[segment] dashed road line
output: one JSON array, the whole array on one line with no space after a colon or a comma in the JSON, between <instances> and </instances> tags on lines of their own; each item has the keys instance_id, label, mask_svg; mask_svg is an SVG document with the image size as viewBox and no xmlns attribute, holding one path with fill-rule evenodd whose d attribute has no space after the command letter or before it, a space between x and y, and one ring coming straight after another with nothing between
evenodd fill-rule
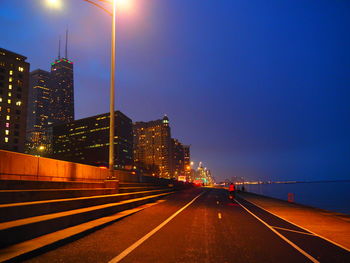
<instances>
[{"instance_id":1,"label":"dashed road line","mask_svg":"<svg viewBox=\"0 0 350 263\"><path fill-rule=\"evenodd\" d=\"M219 211L218 216L219 217L217 218L222 219L222 215Z\"/></svg>"}]
</instances>

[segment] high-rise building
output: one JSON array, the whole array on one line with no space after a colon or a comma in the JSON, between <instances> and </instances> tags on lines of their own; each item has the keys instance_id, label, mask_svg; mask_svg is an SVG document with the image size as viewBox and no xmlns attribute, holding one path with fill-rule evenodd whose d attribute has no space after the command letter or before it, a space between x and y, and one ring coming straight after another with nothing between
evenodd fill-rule
<instances>
[{"instance_id":1,"label":"high-rise building","mask_svg":"<svg viewBox=\"0 0 350 263\"><path fill-rule=\"evenodd\" d=\"M54 125L49 129L52 137L52 153L50 157L57 159L86 164L100 166L108 166L109 154L109 113L99 115L73 121L69 123ZM115 111L115 140L114 144L115 162L115 168L131 168L133 164L133 131L132 120L119 111Z\"/></svg>"},{"instance_id":2,"label":"high-rise building","mask_svg":"<svg viewBox=\"0 0 350 263\"><path fill-rule=\"evenodd\" d=\"M47 128L51 121L50 117L50 102L51 96L50 79L50 73L44 70L38 69L31 72L30 74L28 102L27 130L28 132L36 130L41 130Z\"/></svg>"},{"instance_id":3,"label":"high-rise building","mask_svg":"<svg viewBox=\"0 0 350 263\"><path fill-rule=\"evenodd\" d=\"M187 181L191 181L191 167L190 150L190 145L183 145L184 153L184 168L186 179Z\"/></svg>"},{"instance_id":4,"label":"high-rise building","mask_svg":"<svg viewBox=\"0 0 350 263\"><path fill-rule=\"evenodd\" d=\"M0 48L0 126L0 149L22 152L24 151L24 145L26 134L26 126L27 106L29 79L29 72L30 64L26 62L26 57L7 50Z\"/></svg>"},{"instance_id":5,"label":"high-rise building","mask_svg":"<svg viewBox=\"0 0 350 263\"><path fill-rule=\"evenodd\" d=\"M51 85L50 87L51 76L50 72L44 70L38 69L31 72L30 74L28 102L27 129L26 147L25 152L30 154L37 155L41 155L44 145L46 145L47 138L46 137L45 130L51 122L51 116L50 112L51 106Z\"/></svg>"},{"instance_id":6,"label":"high-rise building","mask_svg":"<svg viewBox=\"0 0 350 263\"><path fill-rule=\"evenodd\" d=\"M190 160L190 145L183 145L184 151L184 162L185 168L186 170L190 170L191 161Z\"/></svg>"},{"instance_id":7,"label":"high-rise building","mask_svg":"<svg viewBox=\"0 0 350 263\"><path fill-rule=\"evenodd\" d=\"M51 65L51 87L52 91L51 102L51 110L50 110L52 122L55 124L66 123L70 122L74 120L74 85L73 62L68 59L68 53L67 49L68 41L68 30L66 33L65 56L61 59L60 50L60 42L59 47L58 57Z\"/></svg>"},{"instance_id":8,"label":"high-rise building","mask_svg":"<svg viewBox=\"0 0 350 263\"><path fill-rule=\"evenodd\" d=\"M70 122L74 120L74 93L73 70L73 62L65 58L60 58L55 60L51 65L51 86L52 90L51 109L51 119L54 124L65 123Z\"/></svg>"},{"instance_id":9,"label":"high-rise building","mask_svg":"<svg viewBox=\"0 0 350 263\"><path fill-rule=\"evenodd\" d=\"M136 122L133 127L134 135L134 160L135 164L139 169L143 169L164 178L173 178L172 165L171 142L171 133L169 125L169 120L166 115L163 119L147 122Z\"/></svg>"},{"instance_id":10,"label":"high-rise building","mask_svg":"<svg viewBox=\"0 0 350 263\"><path fill-rule=\"evenodd\" d=\"M178 178L178 176L184 176L185 174L185 170L184 159L185 161L184 149L183 145L176 139L171 138L172 144L172 168L173 174L175 178Z\"/></svg>"},{"instance_id":11,"label":"high-rise building","mask_svg":"<svg viewBox=\"0 0 350 263\"><path fill-rule=\"evenodd\" d=\"M48 133L47 127L51 124L61 124L70 122L74 120L74 95L73 72L73 62L68 59L67 49L68 39L68 32L66 32L66 41L65 54L64 58L61 58L61 46L59 40L58 58L51 65L51 72L39 69L33 71L30 75L30 84L28 105L27 128L27 134L25 152L34 155L46 155L51 151L50 136Z\"/></svg>"}]
</instances>

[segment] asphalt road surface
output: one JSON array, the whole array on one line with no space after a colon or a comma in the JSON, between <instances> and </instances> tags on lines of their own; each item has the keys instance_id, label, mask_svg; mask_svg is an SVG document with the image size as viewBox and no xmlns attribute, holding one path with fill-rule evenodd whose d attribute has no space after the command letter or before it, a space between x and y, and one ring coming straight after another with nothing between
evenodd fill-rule
<instances>
[{"instance_id":1,"label":"asphalt road surface","mask_svg":"<svg viewBox=\"0 0 350 263\"><path fill-rule=\"evenodd\" d=\"M157 204L65 245L30 259L25 262L95 262L108 262L112 263L121 262L211 262L235 262L279 262L350 262L350 253L308 232L285 221L244 200L237 198L237 201L228 200L227 191L223 189L203 188L197 188L173 194Z\"/></svg>"}]
</instances>

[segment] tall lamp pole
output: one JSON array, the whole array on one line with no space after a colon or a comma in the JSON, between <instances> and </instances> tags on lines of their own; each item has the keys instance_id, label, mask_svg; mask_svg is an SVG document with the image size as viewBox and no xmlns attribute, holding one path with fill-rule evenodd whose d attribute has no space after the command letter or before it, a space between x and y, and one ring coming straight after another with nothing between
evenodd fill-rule
<instances>
[{"instance_id":1,"label":"tall lamp pole","mask_svg":"<svg viewBox=\"0 0 350 263\"><path fill-rule=\"evenodd\" d=\"M114 178L114 145L115 129L114 131L115 125L115 76L116 54L116 16L117 0L98 0L96 1L107 3L111 3L113 8L112 12L111 12L98 3L94 2L94 0L82 0L89 3L101 9L107 13L112 16L112 21L111 44L111 58L110 63L111 61L110 70L110 123L109 146L109 170L110 174L109 177L110 179ZM60 7L60 0L46 0L48 4L55 8Z\"/></svg>"},{"instance_id":2,"label":"tall lamp pole","mask_svg":"<svg viewBox=\"0 0 350 263\"><path fill-rule=\"evenodd\" d=\"M113 6L112 17L112 21L111 44L111 69L110 76L110 122L109 155L109 163L110 179L114 178L114 135L115 129L114 131L115 123L115 72L116 54L115 50L116 38L116 0L113 0L112 4Z\"/></svg>"},{"instance_id":3,"label":"tall lamp pole","mask_svg":"<svg viewBox=\"0 0 350 263\"><path fill-rule=\"evenodd\" d=\"M90 3L100 8L112 16L112 21L111 44L111 49L110 82L110 123L109 146L109 165L110 179L114 178L114 148L115 126L115 76L116 54L116 12L117 0L110 0L112 1L104 0L97 0L103 2L111 2L112 6L112 12L110 12L102 6L91 0L83 0Z\"/></svg>"}]
</instances>

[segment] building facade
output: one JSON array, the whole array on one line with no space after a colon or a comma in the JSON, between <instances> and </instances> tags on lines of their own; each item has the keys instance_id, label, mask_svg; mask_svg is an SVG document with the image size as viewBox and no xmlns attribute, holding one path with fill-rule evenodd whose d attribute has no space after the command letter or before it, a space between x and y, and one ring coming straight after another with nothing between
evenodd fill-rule
<instances>
[{"instance_id":1,"label":"building facade","mask_svg":"<svg viewBox=\"0 0 350 263\"><path fill-rule=\"evenodd\" d=\"M185 175L185 171L184 160L185 162L184 148L182 144L176 139L171 138L172 144L172 168L173 176L174 178L178 178L179 176L183 176Z\"/></svg>"},{"instance_id":2,"label":"building facade","mask_svg":"<svg viewBox=\"0 0 350 263\"><path fill-rule=\"evenodd\" d=\"M44 148L44 146L46 151L47 144L47 138L45 132L44 132L52 122L50 113L51 107L51 100L52 96L50 82L51 84L51 75L49 71L38 69L31 72L30 74L28 102L27 129L26 147L25 152L34 155L41 155Z\"/></svg>"},{"instance_id":3,"label":"building facade","mask_svg":"<svg viewBox=\"0 0 350 263\"><path fill-rule=\"evenodd\" d=\"M171 146L171 132L169 124L169 120L166 116L162 119L148 122L136 122L133 127L134 137L134 164L140 169L164 178L172 178L173 176Z\"/></svg>"},{"instance_id":4,"label":"building facade","mask_svg":"<svg viewBox=\"0 0 350 263\"><path fill-rule=\"evenodd\" d=\"M30 64L26 62L26 57L7 50L0 48L0 126L0 149L12 151L23 152L26 134L26 127L27 105L28 96L29 76Z\"/></svg>"},{"instance_id":5,"label":"building facade","mask_svg":"<svg viewBox=\"0 0 350 263\"><path fill-rule=\"evenodd\" d=\"M109 151L109 113L99 115L77 120L64 124L54 125L49 129L51 134L52 150L50 157L57 159L86 164L98 166L103 166L108 167ZM133 164L133 139L132 120L119 111L115 112L115 140L114 144L115 162L115 168L131 168Z\"/></svg>"},{"instance_id":6,"label":"building facade","mask_svg":"<svg viewBox=\"0 0 350 263\"><path fill-rule=\"evenodd\" d=\"M65 58L60 58L55 60L55 62L51 63L51 89L52 89L50 117L54 124L68 123L74 120L74 89L73 66L73 62Z\"/></svg>"}]
</instances>

